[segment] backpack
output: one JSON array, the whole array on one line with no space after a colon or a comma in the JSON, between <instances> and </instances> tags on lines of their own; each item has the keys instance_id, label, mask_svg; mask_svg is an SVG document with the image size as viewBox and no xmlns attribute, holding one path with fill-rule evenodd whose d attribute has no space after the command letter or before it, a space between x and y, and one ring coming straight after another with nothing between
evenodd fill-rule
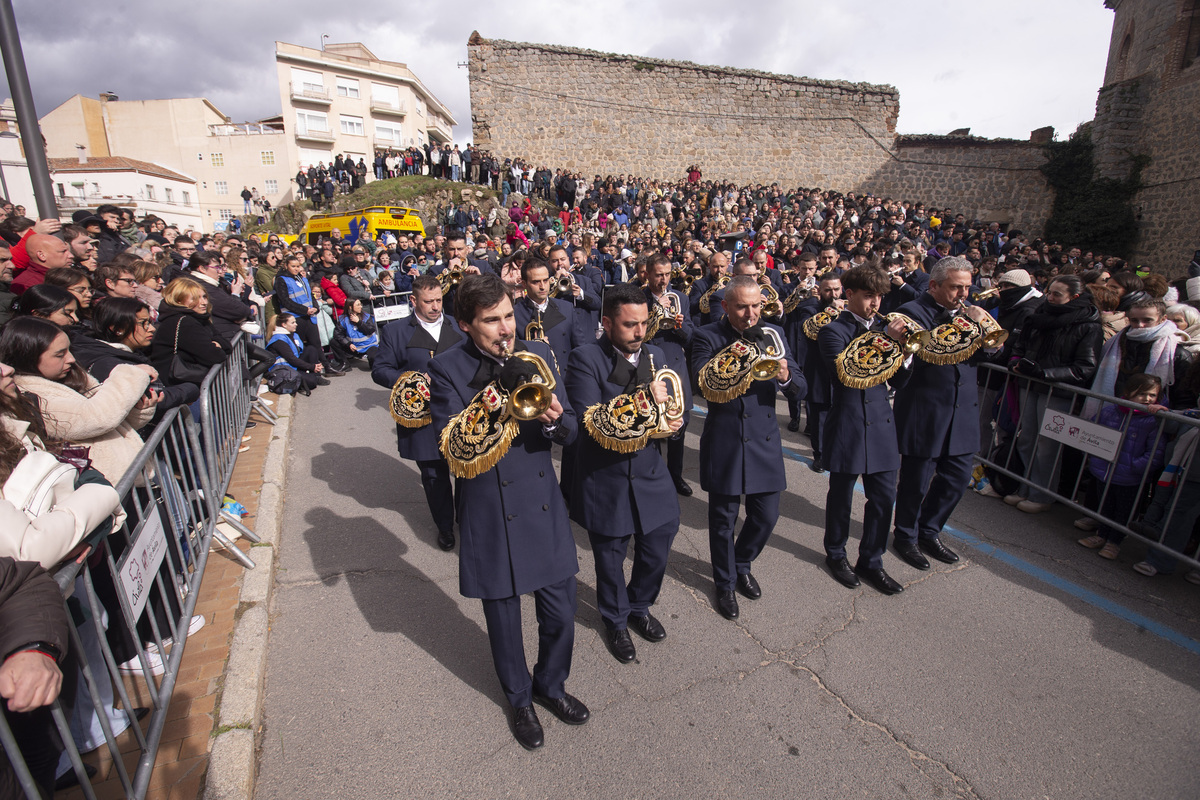
<instances>
[{"instance_id":1,"label":"backpack","mask_svg":"<svg viewBox=\"0 0 1200 800\"><path fill-rule=\"evenodd\" d=\"M301 388L302 380L297 370L287 365L280 365L271 369L267 374L267 385L269 390L277 395L294 394Z\"/></svg>"}]
</instances>

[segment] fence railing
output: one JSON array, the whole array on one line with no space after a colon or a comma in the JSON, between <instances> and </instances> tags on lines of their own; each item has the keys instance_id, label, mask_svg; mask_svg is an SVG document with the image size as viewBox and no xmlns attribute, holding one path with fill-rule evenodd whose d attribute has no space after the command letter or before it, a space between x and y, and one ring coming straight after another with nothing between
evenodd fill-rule
<instances>
[{"instance_id":1,"label":"fence railing","mask_svg":"<svg viewBox=\"0 0 1200 800\"><path fill-rule=\"evenodd\" d=\"M77 671L77 691L62 694L49 709L65 749L63 757L73 769L85 797L96 798L76 745L77 737L107 749L125 797L140 800L147 792L213 538L220 540L227 553L251 568L255 564L218 531L217 522L228 522L253 541L258 538L222 508L251 409L257 404L269 422L275 418L257 397L256 382L248 379L247 342L239 335L230 359L212 368L202 383L198 422L186 406L168 410L116 487L125 515L123 523L102 539L89 559L63 567L55 574L71 619L71 647L60 668ZM5 720L0 714L0 738L25 795L32 800L42 797ZM122 672L142 676L135 701L122 679ZM145 733L133 714L138 703L150 705ZM122 754L117 737L128 729L136 746ZM119 698L121 710L112 708Z\"/></svg>"},{"instance_id":2,"label":"fence railing","mask_svg":"<svg viewBox=\"0 0 1200 800\"><path fill-rule=\"evenodd\" d=\"M980 364L996 387L985 393L984 403L995 400L998 413L991 449L977 458L989 471L1020 486L1016 493L1035 503L1059 502L1095 520L1101 535L1118 544L1128 535L1151 547L1150 560L1169 566L1174 559L1199 567L1197 547L1187 548L1200 506L1200 472L1188 486L1200 431L1200 417L1168 411L1149 412L1148 407L1066 384L1020 376L998 365Z\"/></svg>"}]
</instances>

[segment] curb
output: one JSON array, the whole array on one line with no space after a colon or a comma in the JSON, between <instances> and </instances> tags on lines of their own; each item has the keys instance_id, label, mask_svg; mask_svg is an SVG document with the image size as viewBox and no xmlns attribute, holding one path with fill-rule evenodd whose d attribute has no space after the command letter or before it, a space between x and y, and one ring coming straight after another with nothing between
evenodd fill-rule
<instances>
[{"instance_id":1,"label":"curb","mask_svg":"<svg viewBox=\"0 0 1200 800\"><path fill-rule=\"evenodd\" d=\"M278 417L264 462L263 481L258 503L255 531L263 544L252 546L250 554L257 566L243 575L239 597L238 620L234 628L217 717L217 733L211 746L203 800L229 800L252 797L256 775L256 736L261 723L261 701L264 684L269 626L269 603L275 564L275 551L280 529L293 396L282 396L276 400Z\"/></svg>"}]
</instances>

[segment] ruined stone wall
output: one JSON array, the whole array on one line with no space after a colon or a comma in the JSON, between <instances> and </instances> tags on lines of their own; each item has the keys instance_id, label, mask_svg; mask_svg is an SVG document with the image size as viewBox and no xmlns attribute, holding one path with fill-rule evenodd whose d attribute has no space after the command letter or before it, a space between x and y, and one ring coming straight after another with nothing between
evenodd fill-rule
<instances>
[{"instance_id":1,"label":"ruined stone wall","mask_svg":"<svg viewBox=\"0 0 1200 800\"><path fill-rule=\"evenodd\" d=\"M1040 148L1027 142L959 137L898 137L895 132L900 100L894 87L810 79L544 45L487 40L474 33L468 45L474 142L502 157L522 156L536 166L573 169L586 175L629 174L672 181L682 179L689 164L699 164L705 179L877 192L952 208L969 216L1017 224L1028 232L1041 232L1053 197L1037 169L1045 159Z\"/></svg>"}]
</instances>

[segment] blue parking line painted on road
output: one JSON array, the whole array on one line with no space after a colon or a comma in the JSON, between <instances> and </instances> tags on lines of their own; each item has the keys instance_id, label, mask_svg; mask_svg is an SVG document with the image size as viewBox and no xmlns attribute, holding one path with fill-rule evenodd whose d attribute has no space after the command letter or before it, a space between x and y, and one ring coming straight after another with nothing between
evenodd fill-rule
<instances>
[{"instance_id":1,"label":"blue parking line painted on road","mask_svg":"<svg viewBox=\"0 0 1200 800\"><path fill-rule=\"evenodd\" d=\"M994 558L1050 586L1195 654L1200 655L1200 642L1107 598L1003 550L999 547L950 526L945 526L943 532L984 555ZM808 465L811 459L785 446L782 451L789 459ZM706 409L693 405L692 413L702 417L706 416ZM862 493L861 481L855 485L856 492Z\"/></svg>"}]
</instances>

